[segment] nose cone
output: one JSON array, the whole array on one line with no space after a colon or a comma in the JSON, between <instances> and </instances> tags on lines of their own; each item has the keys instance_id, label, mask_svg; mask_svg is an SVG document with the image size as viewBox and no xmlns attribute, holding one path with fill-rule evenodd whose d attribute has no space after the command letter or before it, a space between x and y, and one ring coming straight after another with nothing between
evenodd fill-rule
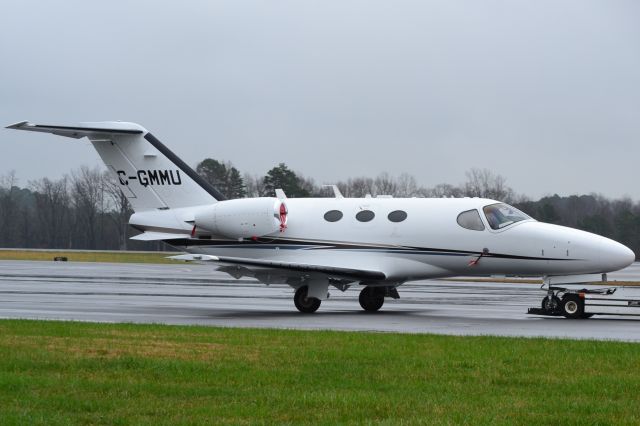
<instances>
[{"instance_id":1,"label":"nose cone","mask_svg":"<svg viewBox=\"0 0 640 426\"><path fill-rule=\"evenodd\" d=\"M627 247L613 240L588 232L566 227L536 222L529 222L513 228L514 235L518 236L517 232L521 232L520 239L536 237L545 250L543 255L558 260L565 258L572 260L568 262L559 262L551 266L559 266L553 273L558 274L589 274L613 272L627 267L635 261L635 253Z\"/></svg>"},{"instance_id":2,"label":"nose cone","mask_svg":"<svg viewBox=\"0 0 640 426\"><path fill-rule=\"evenodd\" d=\"M635 261L635 253L630 249L624 245L609 239L603 238L603 241L601 242L602 258L603 263L606 263L607 267L612 271L614 271L625 268L630 265Z\"/></svg>"}]
</instances>

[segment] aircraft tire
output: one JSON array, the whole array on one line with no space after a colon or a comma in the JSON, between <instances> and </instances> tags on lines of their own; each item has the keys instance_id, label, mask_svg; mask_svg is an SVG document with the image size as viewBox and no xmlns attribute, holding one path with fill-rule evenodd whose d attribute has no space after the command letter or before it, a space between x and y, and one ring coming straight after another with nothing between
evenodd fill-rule
<instances>
[{"instance_id":1,"label":"aircraft tire","mask_svg":"<svg viewBox=\"0 0 640 426\"><path fill-rule=\"evenodd\" d=\"M384 304L384 292L378 291L383 289L378 289L371 287L365 287L360 293L359 298L359 302L361 306L365 311L370 312L375 312L379 310Z\"/></svg>"},{"instance_id":2,"label":"aircraft tire","mask_svg":"<svg viewBox=\"0 0 640 426\"><path fill-rule=\"evenodd\" d=\"M318 310L321 304L321 300L317 299L318 298L307 297L308 287L306 286L302 286L297 289L294 296L294 303L296 307L300 312L305 313L313 313Z\"/></svg>"},{"instance_id":3,"label":"aircraft tire","mask_svg":"<svg viewBox=\"0 0 640 426\"><path fill-rule=\"evenodd\" d=\"M575 319L580 319L584 318L584 304L577 294L568 294L563 297L561 307L561 312L566 318Z\"/></svg>"}]
</instances>

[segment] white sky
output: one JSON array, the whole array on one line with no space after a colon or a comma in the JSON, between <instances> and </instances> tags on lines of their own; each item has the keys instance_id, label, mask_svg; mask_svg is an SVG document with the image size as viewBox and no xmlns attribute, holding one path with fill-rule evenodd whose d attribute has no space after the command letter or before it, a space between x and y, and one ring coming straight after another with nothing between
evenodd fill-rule
<instances>
[{"instance_id":1,"label":"white sky","mask_svg":"<svg viewBox=\"0 0 640 426\"><path fill-rule=\"evenodd\" d=\"M640 2L611 0L443 1L191 1L186 2L124 1L95 2L62 0L55 2L23 1L4 3L0 17L0 125L26 120L50 124L71 124L83 121L121 120L141 123L191 165L206 157L232 161L239 170L262 174L280 161L323 184L353 176L410 173L424 186L464 181L464 172L473 167L488 168L507 177L509 185L533 198L552 193L568 194L598 192L611 197L627 195L640 200L638 161L640 152ZM87 142L2 129L0 133L0 175L15 169L21 184L42 176L58 177L81 164L99 164L99 159Z\"/></svg>"}]
</instances>

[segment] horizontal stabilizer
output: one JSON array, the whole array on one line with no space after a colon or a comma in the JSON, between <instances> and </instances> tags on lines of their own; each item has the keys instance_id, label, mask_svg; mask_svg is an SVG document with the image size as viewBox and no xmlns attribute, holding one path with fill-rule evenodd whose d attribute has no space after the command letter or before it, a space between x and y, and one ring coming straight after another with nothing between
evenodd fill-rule
<instances>
[{"instance_id":1,"label":"horizontal stabilizer","mask_svg":"<svg viewBox=\"0 0 640 426\"><path fill-rule=\"evenodd\" d=\"M99 135L128 134L130 135L143 134L147 132L143 127L135 123L123 122L110 122L82 123L76 126L45 125L35 124L28 121L23 121L5 127L8 129L22 130L47 133L51 133L57 135L79 139L83 137L98 137Z\"/></svg>"},{"instance_id":2,"label":"horizontal stabilizer","mask_svg":"<svg viewBox=\"0 0 640 426\"><path fill-rule=\"evenodd\" d=\"M218 257L210 255L196 254L183 254L181 255L170 256L166 259L176 260L187 261L218 261L219 259Z\"/></svg>"},{"instance_id":3,"label":"horizontal stabilizer","mask_svg":"<svg viewBox=\"0 0 640 426\"><path fill-rule=\"evenodd\" d=\"M191 238L189 234L162 233L159 232L145 232L130 238L131 240L146 241L168 240L177 239L186 239Z\"/></svg>"}]
</instances>

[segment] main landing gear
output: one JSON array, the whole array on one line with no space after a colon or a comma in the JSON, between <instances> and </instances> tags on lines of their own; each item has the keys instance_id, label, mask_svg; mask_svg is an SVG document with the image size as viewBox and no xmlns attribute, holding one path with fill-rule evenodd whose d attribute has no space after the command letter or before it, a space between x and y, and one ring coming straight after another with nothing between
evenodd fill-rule
<instances>
[{"instance_id":1,"label":"main landing gear","mask_svg":"<svg viewBox=\"0 0 640 426\"><path fill-rule=\"evenodd\" d=\"M380 310L384 303L385 297L390 297L397 300L399 296L397 289L392 286L367 286L361 290L359 297L360 306L367 312L376 312ZM321 299L309 295L309 286L305 285L297 289L294 296L294 303L297 309L303 313L313 313L318 310L321 304ZM321 295L326 295L326 292Z\"/></svg>"},{"instance_id":2,"label":"main landing gear","mask_svg":"<svg viewBox=\"0 0 640 426\"><path fill-rule=\"evenodd\" d=\"M294 303L296 307L300 312L305 313L313 313L318 310L321 304L321 300L313 297L308 297L308 286L300 286L296 291L294 297Z\"/></svg>"},{"instance_id":3,"label":"main landing gear","mask_svg":"<svg viewBox=\"0 0 640 426\"><path fill-rule=\"evenodd\" d=\"M397 300L399 296L397 289L391 286L376 287L370 286L366 286L360 293L359 298L359 302L362 308L367 312L376 312L383 306L385 297L390 297Z\"/></svg>"},{"instance_id":4,"label":"main landing gear","mask_svg":"<svg viewBox=\"0 0 640 426\"><path fill-rule=\"evenodd\" d=\"M378 287L365 287L360 293L359 298L359 302L361 306L365 311L370 312L376 312L383 306L384 302L384 288Z\"/></svg>"}]
</instances>

